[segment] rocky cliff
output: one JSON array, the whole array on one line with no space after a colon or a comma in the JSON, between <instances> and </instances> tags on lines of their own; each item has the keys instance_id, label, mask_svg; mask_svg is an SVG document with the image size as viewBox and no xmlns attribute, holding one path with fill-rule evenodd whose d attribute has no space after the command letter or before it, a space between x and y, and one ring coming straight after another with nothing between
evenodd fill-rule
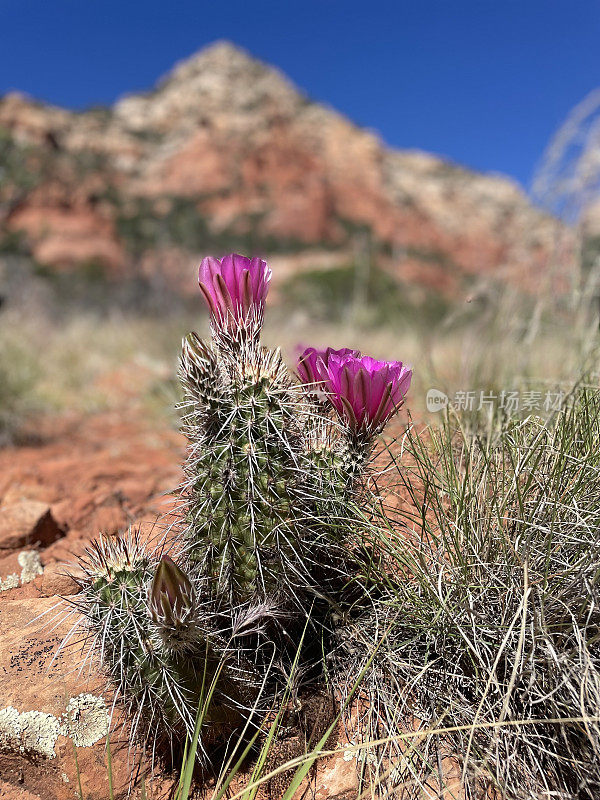
<instances>
[{"instance_id":1,"label":"rocky cliff","mask_svg":"<svg viewBox=\"0 0 600 800\"><path fill-rule=\"evenodd\" d=\"M534 288L554 255L558 224L533 207L516 184L503 176L479 174L422 152L389 150L374 133L360 128L332 109L310 101L282 74L229 43L216 43L178 65L148 93L126 97L111 107L75 113L12 94L0 99L0 250L29 252L37 263L53 269L94 269L116 276L165 274L173 283L189 283L189 269L200 253L230 250L286 254L289 268L349 262L361 246L400 281L456 293L477 276L490 275Z\"/></svg>"}]
</instances>

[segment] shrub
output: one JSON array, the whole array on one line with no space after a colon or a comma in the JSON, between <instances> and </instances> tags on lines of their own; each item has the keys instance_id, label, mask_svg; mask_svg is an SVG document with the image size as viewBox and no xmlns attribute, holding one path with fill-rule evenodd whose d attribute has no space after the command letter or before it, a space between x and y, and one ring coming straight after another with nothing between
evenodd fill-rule
<instances>
[{"instance_id":1,"label":"shrub","mask_svg":"<svg viewBox=\"0 0 600 800\"><path fill-rule=\"evenodd\" d=\"M309 309L312 318L339 322L347 319L349 314L355 311L360 313L362 322L375 326L390 323L407 327L419 317L420 323L438 321L447 313L448 305L441 295L430 292L424 300L414 299L403 285L381 268L374 266L370 269L363 297L357 301L357 286L356 265L349 265L327 269L316 269L298 274L287 280L282 289L283 298L288 306L299 306ZM359 301L362 307L355 308Z\"/></svg>"}]
</instances>

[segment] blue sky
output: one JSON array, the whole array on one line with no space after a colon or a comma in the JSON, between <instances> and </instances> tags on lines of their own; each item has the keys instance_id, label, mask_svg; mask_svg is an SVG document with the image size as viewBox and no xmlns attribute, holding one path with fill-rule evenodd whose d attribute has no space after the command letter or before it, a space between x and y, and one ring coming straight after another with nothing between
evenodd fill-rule
<instances>
[{"instance_id":1,"label":"blue sky","mask_svg":"<svg viewBox=\"0 0 600 800\"><path fill-rule=\"evenodd\" d=\"M574 104L600 84L600 0L362 0L231 0L219 3L189 0L0 0L0 93L17 88L41 99L72 108L111 102L122 94L151 87L175 62L216 39L228 38L283 70L314 99L328 103L361 124L376 130L389 145L430 150L475 168L508 173L528 187L534 168L550 136Z\"/></svg>"}]
</instances>

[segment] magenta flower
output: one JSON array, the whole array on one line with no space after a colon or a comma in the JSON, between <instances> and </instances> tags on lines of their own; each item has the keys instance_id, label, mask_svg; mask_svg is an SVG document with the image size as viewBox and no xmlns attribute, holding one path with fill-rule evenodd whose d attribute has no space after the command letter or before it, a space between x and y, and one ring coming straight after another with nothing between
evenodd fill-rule
<instances>
[{"instance_id":1,"label":"magenta flower","mask_svg":"<svg viewBox=\"0 0 600 800\"><path fill-rule=\"evenodd\" d=\"M212 318L220 327L240 327L252 319L261 324L264 312L264 307L272 272L265 261L259 258L249 258L235 254L231 254L221 259L207 257L202 260L199 270L199 286L209 307Z\"/></svg>"},{"instance_id":2,"label":"magenta flower","mask_svg":"<svg viewBox=\"0 0 600 800\"><path fill-rule=\"evenodd\" d=\"M342 418L346 421L353 432L372 433L382 428L390 417L402 404L410 386L413 371L401 362L377 360L348 349L317 351L313 348L308 348L299 360L298 370L303 381L309 383L321 383L325 393Z\"/></svg>"},{"instance_id":3,"label":"magenta flower","mask_svg":"<svg viewBox=\"0 0 600 800\"><path fill-rule=\"evenodd\" d=\"M324 350L318 350L312 347L307 347L299 357L297 366L298 372L303 383L310 384L318 384L327 381L327 366L332 355L343 358L348 357L360 357L360 351L344 348L337 350L330 347Z\"/></svg>"}]
</instances>

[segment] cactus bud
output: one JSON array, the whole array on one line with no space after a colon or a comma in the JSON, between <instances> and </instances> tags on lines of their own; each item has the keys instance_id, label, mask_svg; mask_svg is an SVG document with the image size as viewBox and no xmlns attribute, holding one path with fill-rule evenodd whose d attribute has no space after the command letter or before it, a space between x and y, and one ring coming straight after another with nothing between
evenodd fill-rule
<instances>
[{"instance_id":1,"label":"cactus bud","mask_svg":"<svg viewBox=\"0 0 600 800\"><path fill-rule=\"evenodd\" d=\"M186 623L194 604L194 596L192 583L186 573L181 570L169 556L163 555L157 567L150 590L150 614L154 622L172 627L177 627Z\"/></svg>"}]
</instances>

